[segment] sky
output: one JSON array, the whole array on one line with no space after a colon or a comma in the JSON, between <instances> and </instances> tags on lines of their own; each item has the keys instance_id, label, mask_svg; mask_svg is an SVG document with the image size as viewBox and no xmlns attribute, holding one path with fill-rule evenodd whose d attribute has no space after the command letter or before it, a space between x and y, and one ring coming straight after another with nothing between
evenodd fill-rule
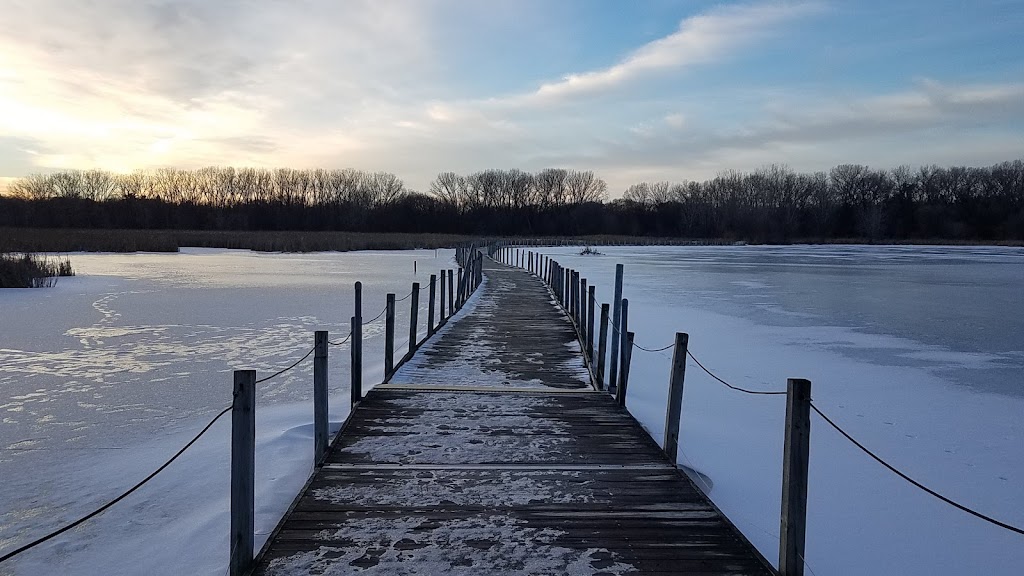
<instances>
[{"instance_id":1,"label":"sky","mask_svg":"<svg viewBox=\"0 0 1024 576\"><path fill-rule=\"evenodd\" d=\"M1024 6L1019 0L793 1L715 2L665 0L155 0L0 0L0 179L62 169L102 169L121 172L164 166L191 168L213 165L380 170L396 173L413 190L425 191L439 171L469 173L489 168L593 170L607 181L613 198L634 182L706 179L724 170L753 170L775 162L802 171L826 170L837 164L855 163L887 168L903 165L986 165L1024 157Z\"/></svg>"}]
</instances>

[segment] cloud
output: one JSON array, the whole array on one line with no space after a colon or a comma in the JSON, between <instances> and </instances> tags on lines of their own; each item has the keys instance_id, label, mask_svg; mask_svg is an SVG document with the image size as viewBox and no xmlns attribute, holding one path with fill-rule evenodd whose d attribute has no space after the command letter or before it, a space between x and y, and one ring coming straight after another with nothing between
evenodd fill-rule
<instances>
[{"instance_id":1,"label":"cloud","mask_svg":"<svg viewBox=\"0 0 1024 576\"><path fill-rule=\"evenodd\" d=\"M277 165L321 154L312 146L330 146L334 166L344 154L364 147L362 135L395 117L394 109L415 100L417 84L436 72L428 4L380 0L269 2L256 5L239 0L158 2L118 0L84 4L49 0L7 0L4 9L4 26L0 31L0 145L16 141L39 152L31 158L39 168L103 168L121 170L160 165L198 166L213 164Z\"/></svg>"},{"instance_id":2,"label":"cloud","mask_svg":"<svg viewBox=\"0 0 1024 576\"><path fill-rule=\"evenodd\" d=\"M516 99L523 103L544 104L568 98L603 92L617 88L642 77L714 62L727 57L739 49L776 32L780 26L820 10L821 4L806 2L775 2L767 3L727 6L702 14L683 19L674 33L649 43L633 51L620 61L606 68L567 75L558 81L543 84L533 92Z\"/></svg>"},{"instance_id":3,"label":"cloud","mask_svg":"<svg viewBox=\"0 0 1024 576\"><path fill-rule=\"evenodd\" d=\"M820 170L844 163L865 163L887 168L903 164L987 164L1014 159L1024 147L1024 137L1020 132L1020 119L1024 117L1024 83L983 84L944 84L924 78L911 88L884 94L839 97L778 92L763 102L755 115L728 127L698 125L679 131L665 123L660 130L650 129L639 137L631 130L587 160L603 167L613 191L642 179L707 179L724 169L751 170L770 163L787 164L799 170ZM555 161L576 162L579 157L562 157Z\"/></svg>"}]
</instances>

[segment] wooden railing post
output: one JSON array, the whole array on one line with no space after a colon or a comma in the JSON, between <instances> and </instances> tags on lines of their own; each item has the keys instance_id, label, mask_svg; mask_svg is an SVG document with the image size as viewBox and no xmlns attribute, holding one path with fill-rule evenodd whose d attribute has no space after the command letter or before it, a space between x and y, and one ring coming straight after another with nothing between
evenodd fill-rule
<instances>
[{"instance_id":1,"label":"wooden railing post","mask_svg":"<svg viewBox=\"0 0 1024 576\"><path fill-rule=\"evenodd\" d=\"M688 333L676 333L671 366L671 371L667 403L664 440L664 451L672 464L676 465L679 440L679 433L681 414L681 406L683 395L688 339Z\"/></svg>"},{"instance_id":2,"label":"wooden railing post","mask_svg":"<svg viewBox=\"0 0 1024 576\"><path fill-rule=\"evenodd\" d=\"M626 341L623 346L622 353L622 359L620 369L620 375L616 398L619 405L625 408L630 365L631 362L634 338L635 334L630 331L626 331Z\"/></svg>"},{"instance_id":3,"label":"wooden railing post","mask_svg":"<svg viewBox=\"0 0 1024 576\"><path fill-rule=\"evenodd\" d=\"M464 299L464 279L463 268L459 267L457 271L458 273L458 279L457 302L457 309L461 309Z\"/></svg>"},{"instance_id":4,"label":"wooden railing post","mask_svg":"<svg viewBox=\"0 0 1024 576\"><path fill-rule=\"evenodd\" d=\"M434 320L435 310L436 286L437 277L433 273L430 277L428 311L428 336L433 335L435 328Z\"/></svg>"},{"instance_id":5,"label":"wooden railing post","mask_svg":"<svg viewBox=\"0 0 1024 576\"><path fill-rule=\"evenodd\" d=\"M350 371L350 405L354 407L361 399L361 377L356 374L356 354L354 350L355 346L355 341L357 330L359 323L356 315L350 318L351 333L350 340Z\"/></svg>"},{"instance_id":6,"label":"wooden railing post","mask_svg":"<svg viewBox=\"0 0 1024 576\"><path fill-rule=\"evenodd\" d=\"M449 310L448 317L449 319L455 312L455 291L454 272L451 268L447 270L448 282Z\"/></svg>"},{"instance_id":7,"label":"wooden railing post","mask_svg":"<svg viewBox=\"0 0 1024 576\"><path fill-rule=\"evenodd\" d=\"M419 300L419 283L413 283L412 287L411 298L409 348L408 350L410 355L415 351L417 344L417 331Z\"/></svg>"},{"instance_id":8,"label":"wooden railing post","mask_svg":"<svg viewBox=\"0 0 1024 576\"><path fill-rule=\"evenodd\" d=\"M385 378L390 377L394 369L395 320L396 295L390 292L386 297L385 328Z\"/></svg>"},{"instance_id":9,"label":"wooden railing post","mask_svg":"<svg viewBox=\"0 0 1024 576\"><path fill-rule=\"evenodd\" d=\"M440 274L439 306L438 317L438 325L443 324L446 319L445 311L446 281L446 275L445 270L441 269Z\"/></svg>"},{"instance_id":10,"label":"wooden railing post","mask_svg":"<svg viewBox=\"0 0 1024 576\"><path fill-rule=\"evenodd\" d=\"M605 385L605 372L607 349L610 305L607 303L601 303L600 328L597 365L598 377L598 390L603 390Z\"/></svg>"},{"instance_id":11,"label":"wooden railing post","mask_svg":"<svg viewBox=\"0 0 1024 576\"><path fill-rule=\"evenodd\" d=\"M243 576L251 567L254 556L254 496L255 456L255 390L256 372L252 370L235 370L234 374L232 407L230 519L230 545L229 568L230 576Z\"/></svg>"},{"instance_id":12,"label":"wooden railing post","mask_svg":"<svg viewBox=\"0 0 1024 576\"><path fill-rule=\"evenodd\" d=\"M572 312L573 301L572 296L572 288L574 271L571 269L566 269L565 280L565 303L566 310L571 320L575 323Z\"/></svg>"},{"instance_id":13,"label":"wooden railing post","mask_svg":"<svg viewBox=\"0 0 1024 576\"><path fill-rule=\"evenodd\" d=\"M610 349L608 389L613 392L615 391L617 382L617 371L619 351L619 346L622 332L620 323L621 313L621 307L624 267L621 263L616 265L614 292L613 293L611 326L612 328L612 337Z\"/></svg>"},{"instance_id":14,"label":"wooden railing post","mask_svg":"<svg viewBox=\"0 0 1024 576\"><path fill-rule=\"evenodd\" d=\"M589 286L587 294L587 308L586 353L590 361L592 367L595 361L594 348L594 336L596 291L596 286Z\"/></svg>"},{"instance_id":15,"label":"wooden railing post","mask_svg":"<svg viewBox=\"0 0 1024 576\"><path fill-rule=\"evenodd\" d=\"M580 322L580 332L583 338L583 348L585 354L586 348L585 343L588 336L587 327L587 280L581 277L580 281L578 303Z\"/></svg>"},{"instance_id":16,"label":"wooden railing post","mask_svg":"<svg viewBox=\"0 0 1024 576\"><path fill-rule=\"evenodd\" d=\"M352 322L352 333L350 345L351 357L351 405L353 406L362 399L361 391L362 389L362 313L361 282L356 281L355 286L354 315Z\"/></svg>"},{"instance_id":17,"label":"wooden railing post","mask_svg":"<svg viewBox=\"0 0 1024 576\"><path fill-rule=\"evenodd\" d=\"M626 365L627 353L631 351L628 333L628 299L622 298L620 308L619 331L613 339L613 343L618 339L619 349L619 368L618 381L615 390L616 398L620 406L625 406L625 383L627 376L627 367Z\"/></svg>"},{"instance_id":18,"label":"wooden railing post","mask_svg":"<svg viewBox=\"0 0 1024 576\"><path fill-rule=\"evenodd\" d=\"M328 331L316 331L314 335L314 367L313 389L314 435L314 463L317 467L322 463L327 451L329 430L328 421Z\"/></svg>"},{"instance_id":19,"label":"wooden railing post","mask_svg":"<svg viewBox=\"0 0 1024 576\"><path fill-rule=\"evenodd\" d=\"M808 471L809 467L811 381L804 379L788 379L787 386L786 422L784 450L779 569L780 576L804 576L804 557Z\"/></svg>"},{"instance_id":20,"label":"wooden railing post","mask_svg":"<svg viewBox=\"0 0 1024 576\"><path fill-rule=\"evenodd\" d=\"M580 276L578 271L573 270L572 275L572 282L570 288L571 292L572 310L572 314L574 323L579 329L580 323L580 301L579 294Z\"/></svg>"}]
</instances>

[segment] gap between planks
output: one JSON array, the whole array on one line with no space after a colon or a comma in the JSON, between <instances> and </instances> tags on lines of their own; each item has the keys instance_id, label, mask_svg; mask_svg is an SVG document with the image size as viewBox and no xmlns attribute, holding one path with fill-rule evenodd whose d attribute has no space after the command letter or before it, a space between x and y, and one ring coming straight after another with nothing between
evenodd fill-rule
<instances>
[{"instance_id":1,"label":"gap between planks","mask_svg":"<svg viewBox=\"0 0 1024 576\"><path fill-rule=\"evenodd\" d=\"M569 389L548 387L542 388L509 387L473 386L445 385L387 384L378 384L374 389L386 390L419 391L464 392L469 392L503 394L537 394L541 395L552 394L584 394L589 395L598 392L590 387Z\"/></svg>"},{"instance_id":2,"label":"gap between planks","mask_svg":"<svg viewBox=\"0 0 1024 576\"><path fill-rule=\"evenodd\" d=\"M396 464L386 463L378 464L356 463L328 463L321 467L327 470L503 470L514 471L518 470L527 471L588 471L611 470L678 470L670 464L531 464Z\"/></svg>"}]
</instances>

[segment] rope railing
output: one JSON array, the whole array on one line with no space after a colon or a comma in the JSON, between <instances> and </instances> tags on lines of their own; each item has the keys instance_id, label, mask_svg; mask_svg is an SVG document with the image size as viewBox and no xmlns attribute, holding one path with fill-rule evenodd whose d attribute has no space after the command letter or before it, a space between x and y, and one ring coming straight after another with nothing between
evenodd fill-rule
<instances>
[{"instance_id":1,"label":"rope railing","mask_svg":"<svg viewBox=\"0 0 1024 576\"><path fill-rule=\"evenodd\" d=\"M263 383L279 376L295 368L310 356L315 350L315 346L304 355L292 364L285 368L276 372L271 375L255 381L256 384Z\"/></svg>"},{"instance_id":2,"label":"rope railing","mask_svg":"<svg viewBox=\"0 0 1024 576\"><path fill-rule=\"evenodd\" d=\"M991 524L1018 534L1024 535L1024 529L1009 524L995 519L953 500L918 482L883 459L854 438L846 431L838 425L815 405L812 401L809 407L828 424L856 447L887 469L912 485L945 503Z\"/></svg>"},{"instance_id":3,"label":"rope railing","mask_svg":"<svg viewBox=\"0 0 1024 576\"><path fill-rule=\"evenodd\" d=\"M328 344L332 346L340 346L345 344L351 339L353 332L350 330L346 336L342 340L338 341L328 341Z\"/></svg>"},{"instance_id":4,"label":"rope railing","mask_svg":"<svg viewBox=\"0 0 1024 576\"><path fill-rule=\"evenodd\" d=\"M187 443L172 456L147 476L130 488L115 498L74 521L64 526L13 550L0 557L0 563L10 559L74 528L97 516L124 499L146 484L174 462L206 433L219 419L231 410L233 406L228 406L221 411L207 424Z\"/></svg>"},{"instance_id":5,"label":"rope railing","mask_svg":"<svg viewBox=\"0 0 1024 576\"><path fill-rule=\"evenodd\" d=\"M221 411L197 434L171 457L155 470L139 482L115 498L87 514L74 521L0 557L1 563L43 543L99 515L131 494L149 482L176 460L196 442L223 416L231 410L233 406L228 406ZM314 346L300 358L287 367L261 379L255 380L256 384L266 382L283 374L295 368L316 351ZM346 340L352 336L350 332Z\"/></svg>"},{"instance_id":6,"label":"rope railing","mask_svg":"<svg viewBox=\"0 0 1024 576\"><path fill-rule=\"evenodd\" d=\"M727 387L734 390L748 394L755 395L786 395L787 391L760 391L747 389L731 384L710 371L687 349L687 356L696 363L698 367L702 369L707 375Z\"/></svg>"}]
</instances>

